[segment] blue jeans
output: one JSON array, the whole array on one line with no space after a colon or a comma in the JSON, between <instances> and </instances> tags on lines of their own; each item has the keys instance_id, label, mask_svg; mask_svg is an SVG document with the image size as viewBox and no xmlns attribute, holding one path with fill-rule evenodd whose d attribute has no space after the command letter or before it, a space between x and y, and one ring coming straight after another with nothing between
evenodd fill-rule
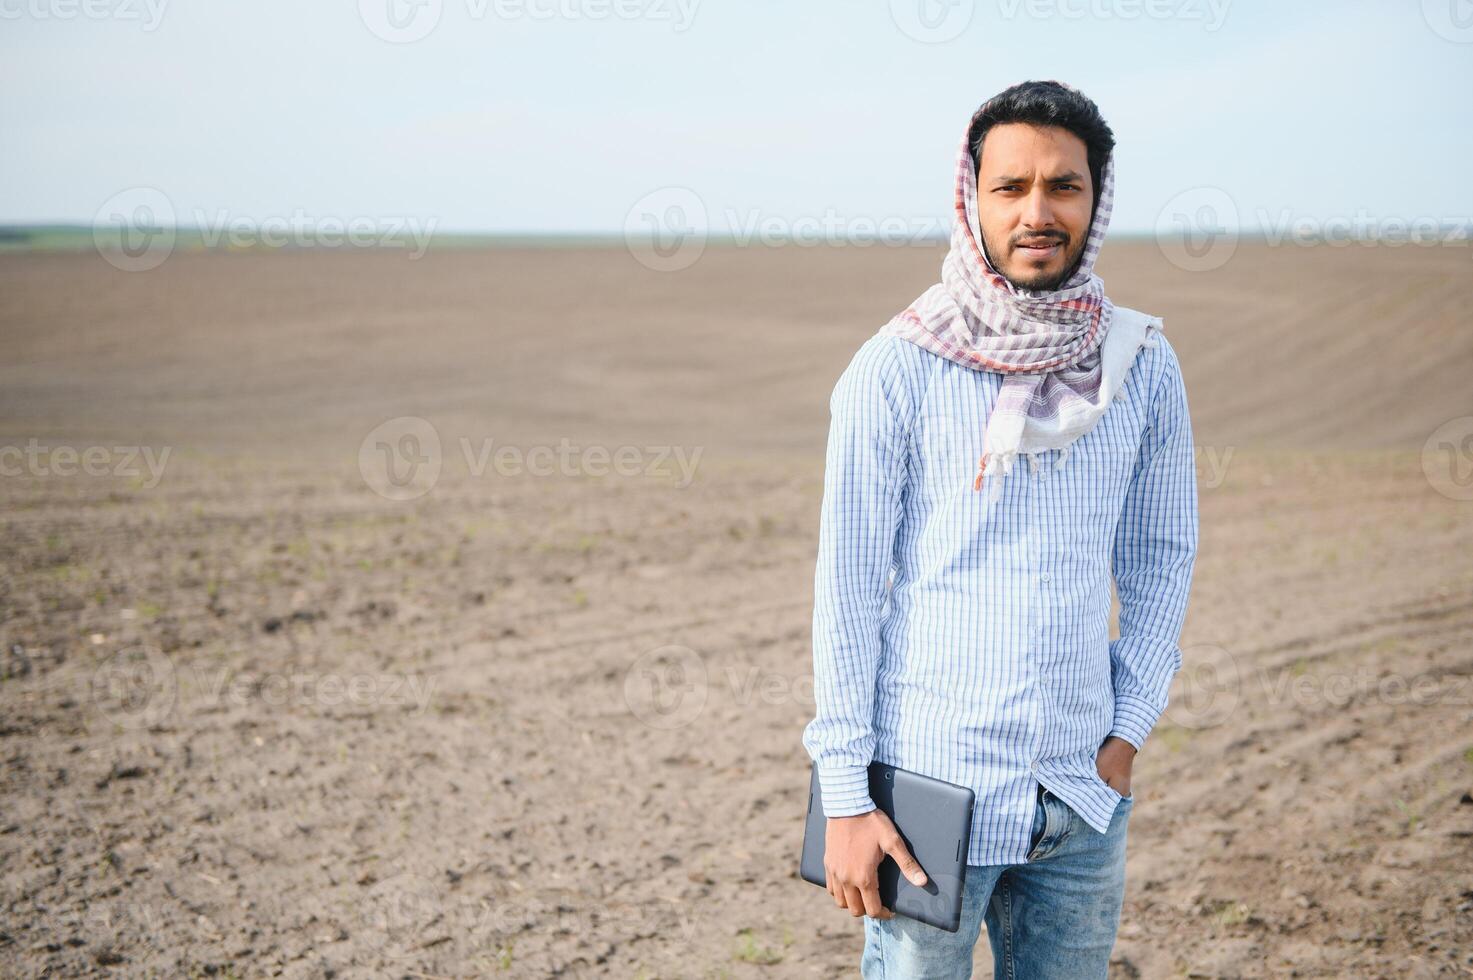
<instances>
[{"instance_id":1,"label":"blue jeans","mask_svg":"<svg viewBox=\"0 0 1473 980\"><path fill-rule=\"evenodd\" d=\"M1032 848L1024 864L967 867L960 927L954 934L901 915L882 920L866 916L861 972L865 980L901 980L971 978L973 951L985 915L996 980L1089 980L1106 977L1123 901L1127 822L1134 802L1128 795L1118 804L1106 835L1095 831L1057 797L1041 788L1032 831Z\"/></svg>"}]
</instances>

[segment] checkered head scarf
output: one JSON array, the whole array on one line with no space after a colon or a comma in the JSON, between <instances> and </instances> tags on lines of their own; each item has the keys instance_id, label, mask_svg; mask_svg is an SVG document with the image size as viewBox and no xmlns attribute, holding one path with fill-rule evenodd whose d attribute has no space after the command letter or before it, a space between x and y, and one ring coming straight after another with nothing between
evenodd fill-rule
<instances>
[{"instance_id":1,"label":"checkered head scarf","mask_svg":"<svg viewBox=\"0 0 1473 980\"><path fill-rule=\"evenodd\" d=\"M1111 402L1139 346L1151 343L1149 328L1159 329L1159 320L1132 319L1125 325L1105 295L1103 282L1093 271L1112 212L1114 191L1114 153L1104 162L1092 219L1077 269L1060 288L1044 292L1017 288L993 267L983 247L977 208L977 163L971 153L971 135L991 103L979 107L965 132L956 165L953 225L950 247L942 265L942 278L881 329L973 370L999 372L1006 376L986 424L983 453L972 488L980 491L985 478L992 477L989 499L995 501L1020 452L1037 468L1037 454L1049 449L1062 449L1057 465L1064 465L1070 444L1093 427ZM1118 320L1122 325L1110 344L1106 340Z\"/></svg>"}]
</instances>

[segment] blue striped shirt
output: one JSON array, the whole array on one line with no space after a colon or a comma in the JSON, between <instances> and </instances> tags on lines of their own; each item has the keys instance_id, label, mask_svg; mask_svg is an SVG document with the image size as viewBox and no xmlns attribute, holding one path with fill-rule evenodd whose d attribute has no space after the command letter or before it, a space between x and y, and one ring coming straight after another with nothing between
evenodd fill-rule
<instances>
[{"instance_id":1,"label":"blue striped shirt","mask_svg":"<svg viewBox=\"0 0 1473 980\"><path fill-rule=\"evenodd\" d=\"M862 345L833 389L815 587L813 638L816 715L803 731L803 745L818 767L823 809L830 818L872 810L866 768L874 759L972 788L977 796L967 862L974 865L1024 863L1028 854L1037 787L1042 783L1103 834L1121 797L1098 776L1095 759L1100 744L1112 733L1140 748L1166 705L1170 681L1181 662L1180 639L1199 536L1194 448L1180 364L1164 334L1138 352L1118 394L1094 427L1070 446L1061 466L1059 449L1019 458L989 512L986 487L972 489L986 421L1003 380L1002 374L968 369L894 336L876 334ZM1112 575L1120 601L1119 639L1109 640Z\"/></svg>"}]
</instances>

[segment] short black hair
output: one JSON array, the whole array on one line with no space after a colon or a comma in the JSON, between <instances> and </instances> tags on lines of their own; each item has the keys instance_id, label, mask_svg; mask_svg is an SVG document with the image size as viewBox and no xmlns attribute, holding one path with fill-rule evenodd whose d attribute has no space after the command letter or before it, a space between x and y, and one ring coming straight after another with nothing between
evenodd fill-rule
<instances>
[{"instance_id":1,"label":"short black hair","mask_svg":"<svg viewBox=\"0 0 1473 980\"><path fill-rule=\"evenodd\" d=\"M1094 206L1098 205L1104 166L1115 145L1114 134L1094 102L1081 93L1054 81L1026 81L1004 90L985 102L974 114L968 136L974 173L980 163L983 142L988 131L994 126L1009 123L1021 123L1062 128L1084 141L1093 187Z\"/></svg>"}]
</instances>

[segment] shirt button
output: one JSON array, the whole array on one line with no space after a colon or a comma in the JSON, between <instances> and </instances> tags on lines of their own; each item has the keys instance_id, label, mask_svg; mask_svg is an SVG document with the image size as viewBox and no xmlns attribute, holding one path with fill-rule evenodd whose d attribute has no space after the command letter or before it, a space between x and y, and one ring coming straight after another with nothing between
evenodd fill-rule
<instances>
[{"instance_id":1,"label":"shirt button","mask_svg":"<svg viewBox=\"0 0 1473 980\"><path fill-rule=\"evenodd\" d=\"M1049 573L1045 572L1041 574L1040 578L1043 583L1047 583L1050 582L1051 577Z\"/></svg>"}]
</instances>

